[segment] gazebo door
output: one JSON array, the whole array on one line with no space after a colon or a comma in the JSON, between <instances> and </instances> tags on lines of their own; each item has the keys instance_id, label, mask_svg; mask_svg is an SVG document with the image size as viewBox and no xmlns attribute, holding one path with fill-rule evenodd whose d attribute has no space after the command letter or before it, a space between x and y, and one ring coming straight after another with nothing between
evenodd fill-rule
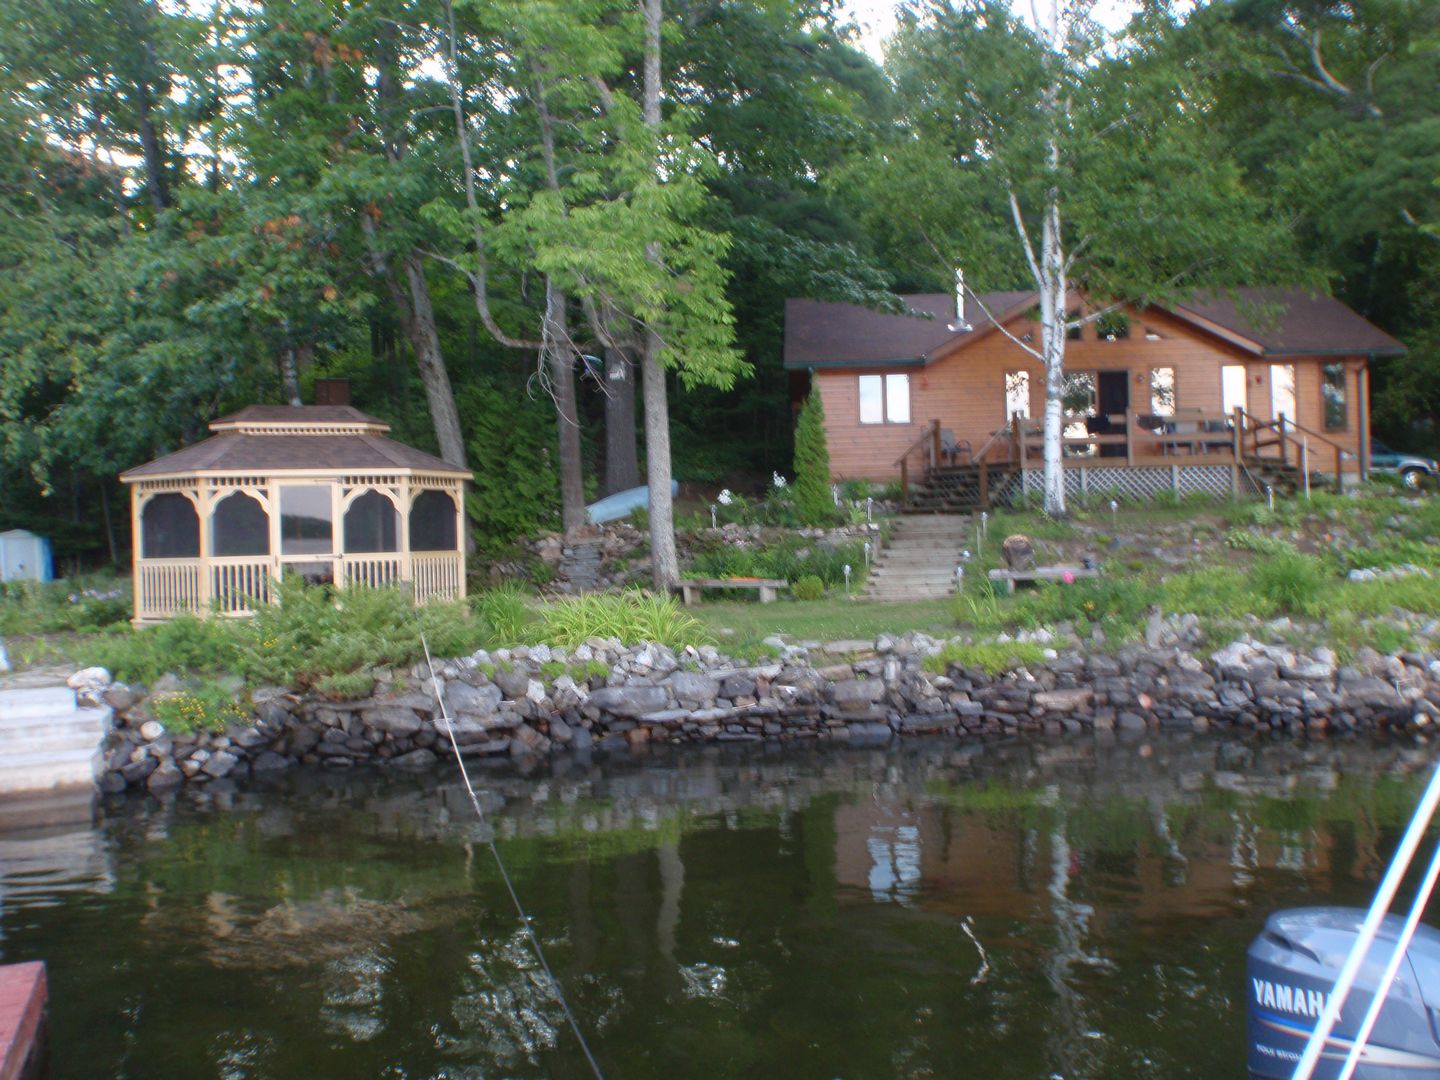
<instances>
[{"instance_id":1,"label":"gazebo door","mask_svg":"<svg viewBox=\"0 0 1440 1080\"><path fill-rule=\"evenodd\" d=\"M336 523L338 516L339 491L335 484L325 482L281 484L279 488L278 552L281 571L299 574L313 583L334 583L340 581L340 570L337 564Z\"/></svg>"}]
</instances>

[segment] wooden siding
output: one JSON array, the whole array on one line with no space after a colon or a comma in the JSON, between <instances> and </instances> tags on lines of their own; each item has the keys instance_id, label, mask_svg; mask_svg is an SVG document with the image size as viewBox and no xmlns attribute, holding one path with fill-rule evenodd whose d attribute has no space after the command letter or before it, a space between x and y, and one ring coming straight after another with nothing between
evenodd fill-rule
<instances>
[{"instance_id":1,"label":"wooden siding","mask_svg":"<svg viewBox=\"0 0 1440 1080\"><path fill-rule=\"evenodd\" d=\"M1030 372L1031 416L1038 418L1044 414L1043 366L1002 334L994 333L930 367L823 369L813 372L824 404L832 477L892 480L898 476L898 460L935 418L959 440L977 451L1006 420L1004 375L1021 369ZM1116 341L1099 340L1093 324L1085 326L1080 340L1067 342L1066 368L1069 372L1128 370L1132 408L1148 412L1151 368L1174 367L1176 407L1218 414L1222 409L1221 367L1242 362L1247 368L1248 412L1267 420L1271 418L1269 358L1258 359L1161 311L1130 312L1130 336ZM1296 366L1297 422L1333 439L1352 452L1358 451L1358 372L1364 360L1345 357L1348 418L1347 431L1324 433L1321 382L1321 364L1338 359L1308 357L1283 360ZM909 374L911 423L860 424L858 375ZM1039 328L1020 318L1007 325L1013 334L1039 336ZM1333 470L1333 450L1328 450L1315 469ZM1160 336L1148 341L1147 330Z\"/></svg>"}]
</instances>

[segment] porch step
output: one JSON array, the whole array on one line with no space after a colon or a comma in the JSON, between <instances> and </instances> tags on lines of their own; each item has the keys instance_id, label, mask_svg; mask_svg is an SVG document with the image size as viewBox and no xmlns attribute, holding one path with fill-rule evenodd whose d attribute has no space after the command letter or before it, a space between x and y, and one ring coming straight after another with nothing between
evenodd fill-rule
<instances>
[{"instance_id":1,"label":"porch step","mask_svg":"<svg viewBox=\"0 0 1440 1080\"><path fill-rule=\"evenodd\" d=\"M862 595L864 599L879 601L903 601L944 598L953 593L955 567L972 531L971 519L967 516L937 513L902 517L897 523L893 535L874 564Z\"/></svg>"},{"instance_id":2,"label":"porch step","mask_svg":"<svg viewBox=\"0 0 1440 1080\"><path fill-rule=\"evenodd\" d=\"M902 510L902 514L917 515L964 512L981 509L980 467L972 464L942 466L929 470L922 482L912 485ZM991 497L1009 483L1014 471L1007 463L987 466L987 493Z\"/></svg>"}]
</instances>

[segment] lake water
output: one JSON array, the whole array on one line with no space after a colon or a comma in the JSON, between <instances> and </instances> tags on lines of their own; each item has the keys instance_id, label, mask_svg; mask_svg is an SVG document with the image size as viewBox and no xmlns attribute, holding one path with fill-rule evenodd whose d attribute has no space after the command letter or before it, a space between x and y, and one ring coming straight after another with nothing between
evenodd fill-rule
<instances>
[{"instance_id":1,"label":"lake water","mask_svg":"<svg viewBox=\"0 0 1440 1080\"><path fill-rule=\"evenodd\" d=\"M600 1064L610 1078L775 1077L1215 1077L1244 1075L1244 950L1271 909L1311 903L1365 904L1418 796L1431 753L1404 743L1234 743L1200 736L1172 741L960 745L914 742L889 750L702 750L613 761L560 760L528 775L495 769L478 776L499 847ZM296 774L246 786L104 803L95 824L0 834L0 960L48 960L52 994L52 1078L476 1078L586 1075L584 1060L525 942L479 825L453 772L420 775Z\"/></svg>"}]
</instances>

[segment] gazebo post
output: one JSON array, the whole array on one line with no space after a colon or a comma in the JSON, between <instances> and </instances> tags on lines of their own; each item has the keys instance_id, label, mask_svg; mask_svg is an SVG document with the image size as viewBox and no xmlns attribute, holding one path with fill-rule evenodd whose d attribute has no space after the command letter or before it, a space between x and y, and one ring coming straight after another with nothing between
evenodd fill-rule
<instances>
[{"instance_id":1,"label":"gazebo post","mask_svg":"<svg viewBox=\"0 0 1440 1080\"><path fill-rule=\"evenodd\" d=\"M411 586L413 600L419 599L415 588L410 530L410 514L413 495L412 485L409 477L402 477L398 488L399 500L399 530L400 572L402 580Z\"/></svg>"},{"instance_id":2,"label":"gazebo post","mask_svg":"<svg viewBox=\"0 0 1440 1080\"><path fill-rule=\"evenodd\" d=\"M141 494L139 485L130 485L130 494L132 529L131 533L132 541L132 626L138 626L144 619L143 586L144 576L140 569L143 555L143 543L140 504Z\"/></svg>"},{"instance_id":3,"label":"gazebo post","mask_svg":"<svg viewBox=\"0 0 1440 1080\"><path fill-rule=\"evenodd\" d=\"M196 485L195 491L198 522L198 561L196 591L197 616L204 615L209 609L212 590L210 559L211 541L211 516L214 500L214 487L209 480L199 480Z\"/></svg>"},{"instance_id":4,"label":"gazebo post","mask_svg":"<svg viewBox=\"0 0 1440 1080\"><path fill-rule=\"evenodd\" d=\"M456 545L460 556L457 589L458 598L463 600L466 596L466 579L464 558L467 544L467 527L464 505L464 482L454 481L451 485L451 495L456 508Z\"/></svg>"},{"instance_id":5,"label":"gazebo post","mask_svg":"<svg viewBox=\"0 0 1440 1080\"><path fill-rule=\"evenodd\" d=\"M267 479L266 490L270 509L268 522L270 538L270 570L272 578L277 586L283 576L283 564L281 560L281 521L280 486L277 479L272 475ZM278 596L272 589L271 602L278 602Z\"/></svg>"}]
</instances>

